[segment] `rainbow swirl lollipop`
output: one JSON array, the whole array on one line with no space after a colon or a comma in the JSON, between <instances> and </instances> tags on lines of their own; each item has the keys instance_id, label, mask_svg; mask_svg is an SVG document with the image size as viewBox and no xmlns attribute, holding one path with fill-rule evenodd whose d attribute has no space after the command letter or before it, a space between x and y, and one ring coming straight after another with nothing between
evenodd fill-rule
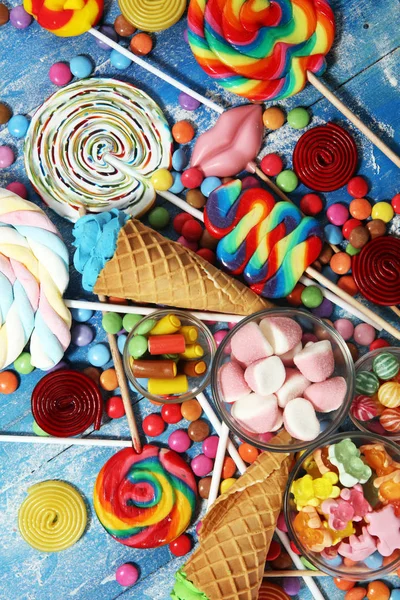
<instances>
[{"instance_id":1,"label":"rainbow swirl lollipop","mask_svg":"<svg viewBox=\"0 0 400 600\"><path fill-rule=\"evenodd\" d=\"M25 141L25 167L32 184L45 202L60 215L74 222L79 218L79 209L97 213L116 208L138 217L148 210L155 200L155 191L149 178L158 169L170 166L171 159L172 139L168 125L160 108L148 95L132 85L111 79L92 79L79 81L57 91L41 106L32 119Z\"/></svg>"},{"instance_id":2,"label":"rainbow swirl lollipop","mask_svg":"<svg viewBox=\"0 0 400 600\"><path fill-rule=\"evenodd\" d=\"M217 80L222 86L236 94L255 101L275 100L291 96L299 92L305 87L307 79L306 72L310 71L318 75L323 73L326 67L325 57L332 45L335 31L334 16L327 0L191 0L188 13L189 41L196 60L208 75Z\"/></svg>"},{"instance_id":3,"label":"rainbow swirl lollipop","mask_svg":"<svg viewBox=\"0 0 400 600\"><path fill-rule=\"evenodd\" d=\"M184 460L176 453L168 449L163 449L147 444L141 454L137 454L131 449L123 449L115 455L103 466L96 480L94 491L94 507L101 524L116 541L135 548L152 548L167 544L183 533L189 524L195 507L196 499L196 483L192 472Z\"/></svg>"},{"instance_id":4,"label":"rainbow swirl lollipop","mask_svg":"<svg viewBox=\"0 0 400 600\"><path fill-rule=\"evenodd\" d=\"M312 262L317 259L322 248L322 231L317 221L309 217L302 217L300 210L294 205L288 202L276 202L271 194L260 188L251 188L242 192L242 184L240 180L235 180L217 188L210 196L205 209L205 224L209 232L220 240L217 247L217 256L227 270L235 274L243 274L246 281L255 292L267 298L285 297L290 293L303 273Z\"/></svg>"},{"instance_id":5,"label":"rainbow swirl lollipop","mask_svg":"<svg viewBox=\"0 0 400 600\"><path fill-rule=\"evenodd\" d=\"M104 4L103 0L24 0L24 9L35 18L41 27L61 37L78 36L88 31L97 24L101 17Z\"/></svg>"}]
</instances>

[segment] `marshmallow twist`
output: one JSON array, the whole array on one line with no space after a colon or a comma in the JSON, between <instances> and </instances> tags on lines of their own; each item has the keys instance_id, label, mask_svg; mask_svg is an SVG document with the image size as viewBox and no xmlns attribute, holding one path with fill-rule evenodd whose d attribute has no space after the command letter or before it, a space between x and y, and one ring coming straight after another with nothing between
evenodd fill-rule
<instances>
[{"instance_id":1,"label":"marshmallow twist","mask_svg":"<svg viewBox=\"0 0 400 600\"><path fill-rule=\"evenodd\" d=\"M71 316L63 301L63 294L69 282L68 253L65 245L58 231L42 210L35 205L6 190L0 189L0 369L7 367L19 356L30 340L31 365L47 371L60 361L70 342Z\"/></svg>"}]
</instances>

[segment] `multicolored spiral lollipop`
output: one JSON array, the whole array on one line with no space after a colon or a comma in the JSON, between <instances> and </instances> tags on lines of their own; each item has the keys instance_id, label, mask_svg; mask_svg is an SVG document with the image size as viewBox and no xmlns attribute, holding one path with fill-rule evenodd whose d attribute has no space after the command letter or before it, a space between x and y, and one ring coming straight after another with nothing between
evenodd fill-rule
<instances>
[{"instance_id":1,"label":"multicolored spiral lollipop","mask_svg":"<svg viewBox=\"0 0 400 600\"><path fill-rule=\"evenodd\" d=\"M227 270L235 274L243 274L246 281L255 292L267 298L285 297L290 293L303 273L312 262L317 259L322 247L322 231L317 221L309 217L302 217L300 210L294 205L288 202L276 202L270 193L260 188L251 188L242 192L242 184L240 180L234 180L216 189L209 197L204 214L206 227L211 234L220 240L217 247L217 256Z\"/></svg>"},{"instance_id":2,"label":"multicolored spiral lollipop","mask_svg":"<svg viewBox=\"0 0 400 600\"><path fill-rule=\"evenodd\" d=\"M94 490L94 508L101 524L116 541L135 548L153 548L168 544L184 532L191 520L196 502L197 488L193 473L183 459L172 450L146 445L141 454L136 454L133 449L124 449L113 456L102 468L97 478Z\"/></svg>"},{"instance_id":3,"label":"multicolored spiral lollipop","mask_svg":"<svg viewBox=\"0 0 400 600\"><path fill-rule=\"evenodd\" d=\"M277 100L296 94L306 86L308 70L320 76L326 68L325 56L331 48L335 32L334 16L327 0L191 0L188 13L189 42L196 59L205 72L228 90L254 101Z\"/></svg>"},{"instance_id":4,"label":"multicolored spiral lollipop","mask_svg":"<svg viewBox=\"0 0 400 600\"><path fill-rule=\"evenodd\" d=\"M137 217L149 210L155 199L155 191L149 178L158 169L171 166L172 139L168 125L160 108L148 95L130 84L110 79L92 79L78 81L57 91L38 109L31 122L25 141L25 165L27 173L36 190L47 204L60 215L72 221L76 221L82 208L89 212L102 212L115 207Z\"/></svg>"}]
</instances>

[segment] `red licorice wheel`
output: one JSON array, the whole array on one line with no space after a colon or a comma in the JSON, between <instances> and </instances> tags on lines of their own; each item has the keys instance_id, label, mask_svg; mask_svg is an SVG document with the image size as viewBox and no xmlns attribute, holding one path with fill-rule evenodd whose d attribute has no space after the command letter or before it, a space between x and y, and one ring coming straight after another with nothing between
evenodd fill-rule
<instances>
[{"instance_id":1,"label":"red licorice wheel","mask_svg":"<svg viewBox=\"0 0 400 600\"><path fill-rule=\"evenodd\" d=\"M336 190L347 184L356 170L358 158L357 148L354 140L350 134L341 127L332 123L312 128L302 135L296 145L293 155L294 170L303 184L313 190L327 192Z\"/></svg>"},{"instance_id":2,"label":"red licorice wheel","mask_svg":"<svg viewBox=\"0 0 400 600\"><path fill-rule=\"evenodd\" d=\"M98 387L91 378L80 372L69 370L60 370L48 374L37 384L33 391L31 401L32 414L38 425L47 433L54 436L63 437L75 436L83 432L94 423L94 429L100 429L103 406L102 396Z\"/></svg>"},{"instance_id":3,"label":"red licorice wheel","mask_svg":"<svg viewBox=\"0 0 400 600\"><path fill-rule=\"evenodd\" d=\"M400 239L389 236L383 236L370 241L362 250L359 255L353 256L352 269L353 276L359 290L365 298L379 305L390 306L400 303Z\"/></svg>"}]
</instances>

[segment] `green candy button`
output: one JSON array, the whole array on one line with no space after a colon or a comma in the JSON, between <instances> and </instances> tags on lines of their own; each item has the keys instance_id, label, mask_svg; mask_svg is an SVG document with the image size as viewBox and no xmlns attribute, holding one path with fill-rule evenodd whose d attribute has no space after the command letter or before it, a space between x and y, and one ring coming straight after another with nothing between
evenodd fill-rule
<instances>
[{"instance_id":1,"label":"green candy button","mask_svg":"<svg viewBox=\"0 0 400 600\"><path fill-rule=\"evenodd\" d=\"M138 359L146 353L148 348L148 343L147 338L141 335L134 335L129 342L128 349L129 354L135 359Z\"/></svg>"}]
</instances>

